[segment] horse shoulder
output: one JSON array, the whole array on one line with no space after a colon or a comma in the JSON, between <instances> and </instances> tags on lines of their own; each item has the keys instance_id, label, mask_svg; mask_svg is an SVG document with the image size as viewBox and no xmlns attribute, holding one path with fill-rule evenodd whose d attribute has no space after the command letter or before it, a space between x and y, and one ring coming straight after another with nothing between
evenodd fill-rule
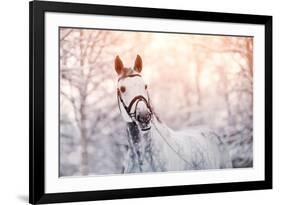
<instances>
[{"instance_id":1,"label":"horse shoulder","mask_svg":"<svg viewBox=\"0 0 281 205\"><path fill-rule=\"evenodd\" d=\"M187 129L176 134L174 134L175 138L178 138L183 147L183 150L185 150L186 155L189 155L189 159L192 163L196 169L223 168L231 168L231 162L227 148L225 144L221 138L210 131L198 128L194 129L190 128L192 129Z\"/></svg>"}]
</instances>

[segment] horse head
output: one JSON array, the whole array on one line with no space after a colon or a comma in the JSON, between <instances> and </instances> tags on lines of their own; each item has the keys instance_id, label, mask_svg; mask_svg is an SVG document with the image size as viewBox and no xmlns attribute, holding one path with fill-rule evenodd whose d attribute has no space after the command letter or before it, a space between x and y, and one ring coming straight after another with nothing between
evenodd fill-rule
<instances>
[{"instance_id":1,"label":"horse head","mask_svg":"<svg viewBox=\"0 0 281 205\"><path fill-rule=\"evenodd\" d=\"M118 103L120 110L121 114L126 122L135 122L142 131L146 131L150 129L152 116L152 109L150 105L149 94L148 96L147 85L144 81L141 75L142 67L142 61L141 57L137 55L133 68L128 67L124 67L122 62L119 56L116 56L115 61L115 69L118 75L117 91Z\"/></svg>"}]
</instances>

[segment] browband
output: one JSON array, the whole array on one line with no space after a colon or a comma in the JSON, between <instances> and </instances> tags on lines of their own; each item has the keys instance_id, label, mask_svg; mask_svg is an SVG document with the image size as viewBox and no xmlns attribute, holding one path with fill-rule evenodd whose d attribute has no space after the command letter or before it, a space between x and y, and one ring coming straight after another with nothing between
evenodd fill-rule
<instances>
[{"instance_id":1,"label":"browband","mask_svg":"<svg viewBox=\"0 0 281 205\"><path fill-rule=\"evenodd\" d=\"M134 77L138 76L139 77L143 77L139 74L130 74L132 75L127 75L121 76L118 80L118 82L122 79L129 77Z\"/></svg>"}]
</instances>

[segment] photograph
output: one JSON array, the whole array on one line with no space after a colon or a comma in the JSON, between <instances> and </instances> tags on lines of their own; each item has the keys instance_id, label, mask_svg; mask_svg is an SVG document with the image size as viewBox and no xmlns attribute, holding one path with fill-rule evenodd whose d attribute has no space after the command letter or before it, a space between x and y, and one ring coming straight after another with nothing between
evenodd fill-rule
<instances>
[{"instance_id":1,"label":"photograph","mask_svg":"<svg viewBox=\"0 0 281 205\"><path fill-rule=\"evenodd\" d=\"M253 62L253 36L170 32L72 27L58 27L59 55L59 76L59 140L59 168L58 173L59 177L132 174L150 174L162 172L194 172L210 170L241 169L253 169L253 143L255 139L253 132L253 75L255 68Z\"/></svg>"},{"instance_id":2,"label":"photograph","mask_svg":"<svg viewBox=\"0 0 281 205\"><path fill-rule=\"evenodd\" d=\"M1 122L1 190L0 205L42 204L93 205L241 205L248 203L258 205L264 202L269 205L281 200L280 160L281 152L280 145L281 95L281 57L281 11L277 1L224 1L220 0L202 1L165 0L161 1L103 0L18 0L4 1L0 14L2 18L1 47Z\"/></svg>"}]
</instances>

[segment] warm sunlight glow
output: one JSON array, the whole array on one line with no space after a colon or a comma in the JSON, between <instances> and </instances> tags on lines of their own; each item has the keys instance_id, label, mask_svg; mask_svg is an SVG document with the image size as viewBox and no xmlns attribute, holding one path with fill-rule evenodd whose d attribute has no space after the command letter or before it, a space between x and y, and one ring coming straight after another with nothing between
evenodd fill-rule
<instances>
[{"instance_id":1,"label":"warm sunlight glow","mask_svg":"<svg viewBox=\"0 0 281 205\"><path fill-rule=\"evenodd\" d=\"M122 173L123 168L122 161L128 148L126 124L120 113L117 100L117 80L119 76L114 63L117 55L121 58L125 68L134 68L136 56L140 55L142 62L142 69L140 73L146 84L151 106L162 122L175 131L187 129L191 127L209 128L215 131L219 136L223 136L230 151L233 167L251 167L253 162L252 149L253 135L252 131L253 81L253 39L249 37L239 37L208 35L180 34L165 33L117 31L86 29L75 29L61 28L60 33L60 162L60 176ZM123 89L128 91L132 87Z\"/></svg>"}]
</instances>

